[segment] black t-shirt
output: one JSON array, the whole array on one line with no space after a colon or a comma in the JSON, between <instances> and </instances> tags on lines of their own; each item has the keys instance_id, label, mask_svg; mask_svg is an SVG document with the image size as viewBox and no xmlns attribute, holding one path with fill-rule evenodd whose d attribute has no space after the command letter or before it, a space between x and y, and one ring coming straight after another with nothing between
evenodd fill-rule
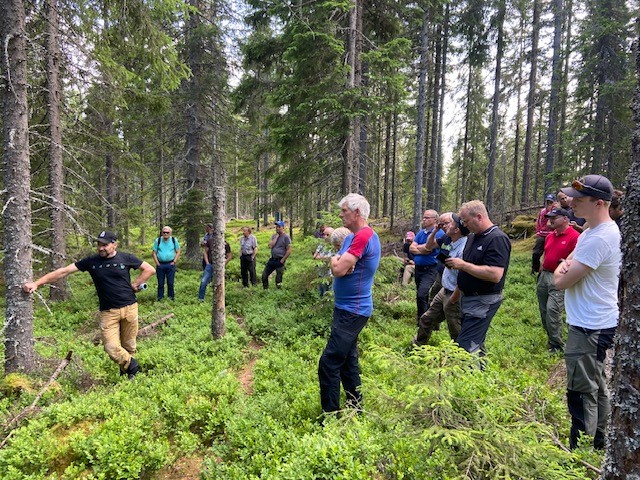
<instances>
[{"instance_id":1,"label":"black t-shirt","mask_svg":"<svg viewBox=\"0 0 640 480\"><path fill-rule=\"evenodd\" d=\"M95 285L101 311L128 306L138 302L131 286L130 269L138 269L143 262L132 254L116 252L112 258L103 258L96 254L82 259L75 263L78 270L89 272Z\"/></svg>"},{"instance_id":2,"label":"black t-shirt","mask_svg":"<svg viewBox=\"0 0 640 480\"><path fill-rule=\"evenodd\" d=\"M511 245L508 236L495 225L480 234L470 235L463 253L463 260L478 265L483 265L503 267L504 271L501 280L497 283L479 279L463 271L459 271L457 280L459 289L466 295L481 294L479 295L500 293L503 289L510 259Z\"/></svg>"}]
</instances>

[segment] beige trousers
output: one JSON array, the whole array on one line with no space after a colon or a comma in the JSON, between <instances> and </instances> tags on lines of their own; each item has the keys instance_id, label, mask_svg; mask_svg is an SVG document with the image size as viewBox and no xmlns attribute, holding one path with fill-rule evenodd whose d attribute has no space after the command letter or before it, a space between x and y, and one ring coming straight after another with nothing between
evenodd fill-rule
<instances>
[{"instance_id":1,"label":"beige trousers","mask_svg":"<svg viewBox=\"0 0 640 480\"><path fill-rule=\"evenodd\" d=\"M136 353L136 339L138 331L138 303L133 304L125 307L106 310L100 312L100 322L101 336L105 351L113 361L119 365L122 372L128 368L132 355Z\"/></svg>"}]
</instances>

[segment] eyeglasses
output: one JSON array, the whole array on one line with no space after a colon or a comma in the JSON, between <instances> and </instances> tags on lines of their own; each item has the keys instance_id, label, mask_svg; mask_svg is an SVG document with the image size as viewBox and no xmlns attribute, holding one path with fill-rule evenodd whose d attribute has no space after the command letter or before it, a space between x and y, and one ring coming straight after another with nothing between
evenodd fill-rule
<instances>
[{"instance_id":1,"label":"eyeglasses","mask_svg":"<svg viewBox=\"0 0 640 480\"><path fill-rule=\"evenodd\" d=\"M162 234L171 234L171 232L167 231L162 231Z\"/></svg>"},{"instance_id":2,"label":"eyeglasses","mask_svg":"<svg viewBox=\"0 0 640 480\"><path fill-rule=\"evenodd\" d=\"M611 196L611 192L606 191L587 185L583 183L579 180L574 180L572 183L572 187L576 190L580 192L585 191L585 193L590 192L596 192L603 195L607 196Z\"/></svg>"}]
</instances>

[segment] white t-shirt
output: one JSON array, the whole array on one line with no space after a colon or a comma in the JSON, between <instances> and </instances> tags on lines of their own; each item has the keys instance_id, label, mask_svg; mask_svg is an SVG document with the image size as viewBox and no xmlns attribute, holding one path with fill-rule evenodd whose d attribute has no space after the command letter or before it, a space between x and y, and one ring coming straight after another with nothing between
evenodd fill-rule
<instances>
[{"instance_id":1,"label":"white t-shirt","mask_svg":"<svg viewBox=\"0 0 640 480\"><path fill-rule=\"evenodd\" d=\"M579 238L573 255L573 259L593 269L583 278L565 291L565 307L567 315L567 323L574 326L596 330L617 326L619 313L618 304L618 280L622 258L620 245L621 239L619 228L613 220L586 230Z\"/></svg>"}]
</instances>

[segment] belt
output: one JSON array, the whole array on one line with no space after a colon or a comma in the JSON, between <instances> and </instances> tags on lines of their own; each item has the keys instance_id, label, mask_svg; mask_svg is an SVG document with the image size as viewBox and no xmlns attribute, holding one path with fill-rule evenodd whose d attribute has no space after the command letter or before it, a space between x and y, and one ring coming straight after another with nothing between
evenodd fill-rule
<instances>
[{"instance_id":1,"label":"belt","mask_svg":"<svg viewBox=\"0 0 640 480\"><path fill-rule=\"evenodd\" d=\"M162 264L169 264L173 262L175 260L171 260L169 261L163 261L165 262L161 261L158 263Z\"/></svg>"},{"instance_id":2,"label":"belt","mask_svg":"<svg viewBox=\"0 0 640 480\"><path fill-rule=\"evenodd\" d=\"M448 290L450 289L443 288L444 291L446 295L451 295L453 292L453 290Z\"/></svg>"},{"instance_id":3,"label":"belt","mask_svg":"<svg viewBox=\"0 0 640 480\"><path fill-rule=\"evenodd\" d=\"M502 291L498 291L500 292L492 292L486 293L472 292L468 293L466 292L462 292L464 296L481 296L494 295L498 295L502 293Z\"/></svg>"},{"instance_id":4,"label":"belt","mask_svg":"<svg viewBox=\"0 0 640 480\"><path fill-rule=\"evenodd\" d=\"M430 265L415 265L415 269L418 271L422 271L431 269L437 267L437 264L434 264Z\"/></svg>"}]
</instances>

